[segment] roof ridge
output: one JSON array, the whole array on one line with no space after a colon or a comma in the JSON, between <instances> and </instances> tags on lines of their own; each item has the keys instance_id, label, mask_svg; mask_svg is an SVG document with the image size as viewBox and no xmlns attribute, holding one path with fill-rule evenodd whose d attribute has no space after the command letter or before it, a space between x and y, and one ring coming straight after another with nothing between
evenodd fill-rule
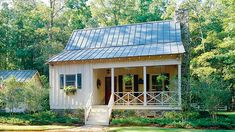
<instances>
[{"instance_id":1,"label":"roof ridge","mask_svg":"<svg viewBox=\"0 0 235 132\"><path fill-rule=\"evenodd\" d=\"M136 46L147 45L162 44L178 43L183 43L181 42L177 42L173 41L171 42L165 42L155 43L145 44L131 45L123 45L125 46L121 45L116 46L102 47L92 47L88 48L74 49L67 50L65 49L62 51L70 51L85 50L95 49L106 48L110 48L114 47L112 48L123 47Z\"/></svg>"},{"instance_id":2,"label":"roof ridge","mask_svg":"<svg viewBox=\"0 0 235 132\"><path fill-rule=\"evenodd\" d=\"M128 24L120 25L109 26L99 27L92 27L94 28L90 27L92 28L77 29L73 30L73 32L80 31L92 30L101 29L112 28L117 27L121 27L135 25L147 24L150 23L148 24L155 23L159 23L170 22L172 22L170 21L175 22L175 20L163 20L159 21L150 21L146 22L134 23L130 24L132 23Z\"/></svg>"}]
</instances>

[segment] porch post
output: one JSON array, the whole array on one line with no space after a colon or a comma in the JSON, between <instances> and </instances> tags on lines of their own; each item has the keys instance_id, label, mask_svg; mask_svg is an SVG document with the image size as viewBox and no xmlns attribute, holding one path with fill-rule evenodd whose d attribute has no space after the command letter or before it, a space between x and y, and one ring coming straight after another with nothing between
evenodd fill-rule
<instances>
[{"instance_id":1,"label":"porch post","mask_svg":"<svg viewBox=\"0 0 235 132\"><path fill-rule=\"evenodd\" d=\"M114 68L111 68L111 91L113 95L114 93Z\"/></svg>"},{"instance_id":2,"label":"porch post","mask_svg":"<svg viewBox=\"0 0 235 132\"><path fill-rule=\"evenodd\" d=\"M147 104L147 99L146 90L147 86L146 73L146 66L144 66L143 69L144 85L144 106L148 105Z\"/></svg>"},{"instance_id":3,"label":"porch post","mask_svg":"<svg viewBox=\"0 0 235 132\"><path fill-rule=\"evenodd\" d=\"M181 106L181 64L178 64L178 106Z\"/></svg>"}]
</instances>

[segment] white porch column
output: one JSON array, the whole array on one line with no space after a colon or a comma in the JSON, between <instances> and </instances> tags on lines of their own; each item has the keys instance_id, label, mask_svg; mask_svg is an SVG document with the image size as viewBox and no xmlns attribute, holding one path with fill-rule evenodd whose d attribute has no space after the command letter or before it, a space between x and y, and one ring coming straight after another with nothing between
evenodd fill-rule
<instances>
[{"instance_id":1,"label":"white porch column","mask_svg":"<svg viewBox=\"0 0 235 132\"><path fill-rule=\"evenodd\" d=\"M181 102L182 104L181 99L181 64L178 64L178 106L181 106Z\"/></svg>"},{"instance_id":2,"label":"white porch column","mask_svg":"<svg viewBox=\"0 0 235 132\"><path fill-rule=\"evenodd\" d=\"M148 92L146 92L147 86L146 73L146 66L144 66L143 69L144 85L144 106L148 105L147 104L147 97L146 93Z\"/></svg>"},{"instance_id":3,"label":"white porch column","mask_svg":"<svg viewBox=\"0 0 235 132\"><path fill-rule=\"evenodd\" d=\"M111 68L111 91L113 95L114 93L114 68Z\"/></svg>"}]
</instances>

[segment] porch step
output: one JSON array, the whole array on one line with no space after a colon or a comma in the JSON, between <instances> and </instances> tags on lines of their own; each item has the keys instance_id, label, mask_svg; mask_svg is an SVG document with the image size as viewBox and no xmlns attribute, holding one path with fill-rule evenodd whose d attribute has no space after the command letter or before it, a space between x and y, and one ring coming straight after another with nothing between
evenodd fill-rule
<instances>
[{"instance_id":1,"label":"porch step","mask_svg":"<svg viewBox=\"0 0 235 132\"><path fill-rule=\"evenodd\" d=\"M89 125L109 125L109 119L108 110L108 106L102 105L94 105L96 106L92 106L91 110L88 117L86 124Z\"/></svg>"}]
</instances>

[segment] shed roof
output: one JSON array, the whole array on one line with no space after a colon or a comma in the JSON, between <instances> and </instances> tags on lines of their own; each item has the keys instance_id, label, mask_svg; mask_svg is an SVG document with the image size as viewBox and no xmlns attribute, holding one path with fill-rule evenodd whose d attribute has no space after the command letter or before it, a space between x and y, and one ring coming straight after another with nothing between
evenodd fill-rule
<instances>
[{"instance_id":1,"label":"shed roof","mask_svg":"<svg viewBox=\"0 0 235 132\"><path fill-rule=\"evenodd\" d=\"M87 29L79 30L75 30L72 34L63 52L51 58L48 62L68 61L81 60L96 59L111 58L122 57L145 56L152 55L173 54L177 54L185 52L183 45L181 41L181 36L180 23L173 21L157 21L153 22L150 22L134 24L101 28Z\"/></svg>"},{"instance_id":2,"label":"shed roof","mask_svg":"<svg viewBox=\"0 0 235 132\"><path fill-rule=\"evenodd\" d=\"M4 80L10 77L15 77L17 81L22 82L24 82L30 79L32 79L32 78L37 72L37 70L0 70L0 78L2 78Z\"/></svg>"}]
</instances>

